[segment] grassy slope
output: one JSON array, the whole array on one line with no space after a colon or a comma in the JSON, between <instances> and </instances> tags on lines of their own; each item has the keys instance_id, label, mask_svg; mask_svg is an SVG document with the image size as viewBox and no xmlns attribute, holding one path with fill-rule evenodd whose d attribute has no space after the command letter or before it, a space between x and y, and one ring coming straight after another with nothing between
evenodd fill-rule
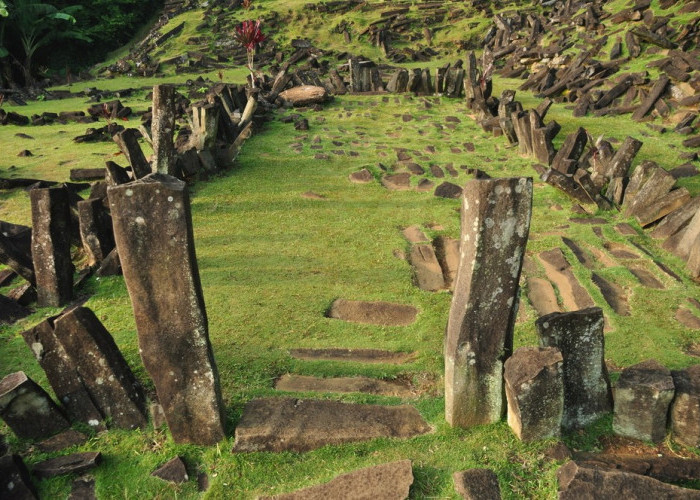
<instances>
[{"instance_id":1,"label":"grassy slope","mask_svg":"<svg viewBox=\"0 0 700 500\"><path fill-rule=\"evenodd\" d=\"M442 339L450 295L421 292L411 284L411 268L391 254L393 249L408 250L398 228L413 224L440 223L445 229L428 233L458 236L457 202L415 192L389 193L376 183L360 187L347 182L347 174L367 164L377 173L376 163L393 164L393 146L422 151L427 144L439 149L432 161L481 168L496 176L533 174L528 161L517 157L503 138L491 139L472 123L462 102L445 100L426 110L422 99L342 97L319 113L307 113L312 129L302 134L275 120L247 143L235 170L193 188L192 207L198 258L213 343L228 409L229 439L216 447L176 446L163 430L113 431L92 438L81 450L102 450L106 463L95 471L99 498L197 497L195 482L173 487L147 475L176 453L185 456L192 469L206 471L212 484L208 498L247 498L261 494L279 493L327 480L340 473L396 459L412 458L416 480L411 495L416 498L435 496L456 498L451 482L452 471L485 465L497 471L506 498L551 498L555 493L554 464L545 461L541 452L548 444L523 445L514 438L505 423L466 431L451 429L444 423L442 391ZM384 440L327 448L304 454L231 454L233 430L246 400L273 394L273 379L287 372L324 376L365 375L433 382L433 389L412 402L436 430L433 434L405 441ZM699 333L682 328L672 316L688 295L700 299L700 292L686 277L681 285L665 279L666 291L643 290L620 265L601 273L633 288L633 316L621 319L604 304L586 269L563 247L576 273L605 313L614 329L607 335L607 358L622 367L653 356L674 369L694 362L682 352L687 343L700 341ZM84 124L47 127L0 127L0 157L11 159L17 176L67 180L69 168L99 166L117 150L112 144L76 145L69 139L84 132ZM91 279L85 291L93 293L88 302L112 334L142 381L149 383L138 357L134 321L122 278ZM323 313L335 297L388 300L416 305L422 310L417 322L406 329L347 324L325 318ZM550 210L553 204L569 207L568 199L550 187L537 182L530 254L561 245L560 234L603 248L588 226L568 225L568 210ZM286 352L291 347L377 347L418 353L417 361L399 367L293 361ZM22 369L45 386L46 380L18 333L56 311L43 308L14 327L0 329L0 364L3 374ZM619 117L573 122L559 104L549 113L569 131L581 123L593 133L623 138L646 129ZM0 193L0 219L29 224L29 203L25 192ZM640 155L674 167L678 138L656 135L654 145L648 140ZM516 345L535 344L534 313L524 297L525 320L516 327ZM70 486L70 477L40 482L40 492L48 497L64 497ZM315 161L311 141L318 134L326 154L333 149L360 152L358 157L331 155L331 161ZM85 109L86 103L76 100L32 104L33 110ZM683 265L641 235L636 239L650 248L683 277ZM346 401L398 404L399 399L360 395L326 396ZM151 84L134 78L96 82L98 88L121 88ZM449 114L463 119L455 131L440 133L433 125ZM468 141L476 143L476 153L451 154L448 149ZM596 446L595 439L567 438L571 446ZM299 195L310 190L327 196L328 201L306 200ZM611 241L624 240L609 226L604 227L604 235ZM14 158L19 150L28 148L38 156L30 158ZM30 444L10 439L16 451L27 452ZM407 112L421 118L404 124L397 117ZM303 153L294 153L288 144L303 141ZM141 95L129 100L131 106L147 106ZM27 456L30 464L45 457L36 451ZM33 135L34 141L14 137L19 131ZM518 94L526 106L536 101ZM609 432L610 421L601 423L602 432ZM697 194L700 186L690 183L690 190ZM174 80L182 81L192 75L178 75ZM343 146L330 145L331 140L343 141ZM0 173L7 175L5 162Z\"/></svg>"}]
</instances>

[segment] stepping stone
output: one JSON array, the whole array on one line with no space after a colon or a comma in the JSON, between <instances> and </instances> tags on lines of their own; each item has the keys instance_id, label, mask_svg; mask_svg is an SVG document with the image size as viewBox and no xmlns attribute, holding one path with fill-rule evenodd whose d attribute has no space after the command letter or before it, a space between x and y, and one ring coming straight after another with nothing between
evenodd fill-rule
<instances>
[{"instance_id":1,"label":"stepping stone","mask_svg":"<svg viewBox=\"0 0 700 500\"><path fill-rule=\"evenodd\" d=\"M390 175L386 175L382 177L381 182L384 187L390 190L410 190L411 188L410 184L411 174L406 172L402 173L394 174Z\"/></svg>"},{"instance_id":2,"label":"stepping stone","mask_svg":"<svg viewBox=\"0 0 700 500\"><path fill-rule=\"evenodd\" d=\"M665 287L651 272L646 269L639 267L628 267L627 269L637 278L642 285L648 288L659 289L665 289Z\"/></svg>"},{"instance_id":3,"label":"stepping stone","mask_svg":"<svg viewBox=\"0 0 700 500\"><path fill-rule=\"evenodd\" d=\"M416 285L422 290L429 291L437 291L445 288L445 283L443 273L432 246L427 244L422 244L418 245L414 245L411 249L409 260L414 269Z\"/></svg>"},{"instance_id":4,"label":"stepping stone","mask_svg":"<svg viewBox=\"0 0 700 500\"><path fill-rule=\"evenodd\" d=\"M311 191L307 191L307 192L301 194L301 198L302 197L306 199L319 200L327 200L326 196Z\"/></svg>"},{"instance_id":5,"label":"stepping stone","mask_svg":"<svg viewBox=\"0 0 700 500\"><path fill-rule=\"evenodd\" d=\"M626 236L637 236L638 234L637 232L630 224L626 223L620 223L616 225L615 224L615 228L619 234Z\"/></svg>"},{"instance_id":6,"label":"stepping stone","mask_svg":"<svg viewBox=\"0 0 700 500\"><path fill-rule=\"evenodd\" d=\"M416 188L418 192L427 192L431 191L434 187L434 183L426 178L422 178L419 182Z\"/></svg>"},{"instance_id":7,"label":"stepping stone","mask_svg":"<svg viewBox=\"0 0 700 500\"><path fill-rule=\"evenodd\" d=\"M430 432L431 429L415 408L406 405L398 406L385 406L350 404L326 400L303 400L291 398L266 398L249 401L244 410L235 432L234 452L281 451L305 452L330 444L335 445L352 442L364 441L381 437L409 438Z\"/></svg>"},{"instance_id":8,"label":"stepping stone","mask_svg":"<svg viewBox=\"0 0 700 500\"><path fill-rule=\"evenodd\" d=\"M438 197L448 198L453 199L458 199L462 194L462 189L461 187L449 182L444 182L435 189L434 195Z\"/></svg>"},{"instance_id":9,"label":"stepping stone","mask_svg":"<svg viewBox=\"0 0 700 500\"><path fill-rule=\"evenodd\" d=\"M578 261L588 269L595 269L595 264L593 260L586 253L576 242L566 237L562 237L563 243L567 245L571 250L574 254Z\"/></svg>"},{"instance_id":10,"label":"stepping stone","mask_svg":"<svg viewBox=\"0 0 700 500\"><path fill-rule=\"evenodd\" d=\"M412 324L415 320L418 311L414 306L377 301L373 302L361 301L353 301L342 299L337 299L333 303L326 317L352 322L389 326L406 326Z\"/></svg>"},{"instance_id":11,"label":"stepping stone","mask_svg":"<svg viewBox=\"0 0 700 500\"><path fill-rule=\"evenodd\" d=\"M413 225L404 229L402 233L408 242L413 244L416 243L422 243L430 241L428 237L422 232L418 225Z\"/></svg>"},{"instance_id":12,"label":"stepping stone","mask_svg":"<svg viewBox=\"0 0 700 500\"><path fill-rule=\"evenodd\" d=\"M430 167L431 173L434 177L439 178L444 178L445 176L444 172L443 171L439 166L430 164Z\"/></svg>"},{"instance_id":13,"label":"stepping stone","mask_svg":"<svg viewBox=\"0 0 700 500\"><path fill-rule=\"evenodd\" d=\"M569 218L569 221L573 223L582 224L588 224L592 225L601 224L607 224L608 221L602 218L578 218L580 217L572 218Z\"/></svg>"},{"instance_id":14,"label":"stepping stone","mask_svg":"<svg viewBox=\"0 0 700 500\"><path fill-rule=\"evenodd\" d=\"M603 245L616 259L639 259L639 255L633 252L626 246L618 243L607 242Z\"/></svg>"},{"instance_id":15,"label":"stepping stone","mask_svg":"<svg viewBox=\"0 0 700 500\"><path fill-rule=\"evenodd\" d=\"M261 500L311 500L334 499L366 499L403 500L408 498L410 487L413 482L412 466L410 459L365 468L341 475L327 483L302 489L292 493L279 495L272 497L261 497Z\"/></svg>"},{"instance_id":16,"label":"stepping stone","mask_svg":"<svg viewBox=\"0 0 700 500\"><path fill-rule=\"evenodd\" d=\"M548 279L556 285L562 299L563 306L568 310L573 311L593 307L595 304L586 289L582 287L571 270L571 266L559 247L549 251L541 252L539 258L545 269Z\"/></svg>"},{"instance_id":17,"label":"stepping stone","mask_svg":"<svg viewBox=\"0 0 700 500\"><path fill-rule=\"evenodd\" d=\"M433 243L435 253L442 271L446 288L453 290L459 264L459 240L444 236L438 236Z\"/></svg>"},{"instance_id":18,"label":"stepping stone","mask_svg":"<svg viewBox=\"0 0 700 500\"><path fill-rule=\"evenodd\" d=\"M47 460L35 464L32 470L33 475L42 478L48 478L70 473L78 474L97 467L101 461L101 453L97 452L86 452L82 453L76 453Z\"/></svg>"},{"instance_id":19,"label":"stepping stone","mask_svg":"<svg viewBox=\"0 0 700 500\"><path fill-rule=\"evenodd\" d=\"M322 360L327 361L356 362L374 364L402 364L411 361L415 358L415 353L409 353L390 351L371 349L350 349L336 348L324 349L303 348L290 350L290 355L297 359L311 361Z\"/></svg>"},{"instance_id":20,"label":"stepping stone","mask_svg":"<svg viewBox=\"0 0 700 500\"><path fill-rule=\"evenodd\" d=\"M624 290L618 285L605 279L597 273L592 273L592 281L599 289L605 300L616 313L622 316L630 316L630 310Z\"/></svg>"},{"instance_id":21,"label":"stepping stone","mask_svg":"<svg viewBox=\"0 0 700 500\"><path fill-rule=\"evenodd\" d=\"M561 308L559 307L554 289L552 285L548 280L534 277L527 278L528 290L527 296L533 307L537 312L540 317L553 312L561 312Z\"/></svg>"},{"instance_id":22,"label":"stepping stone","mask_svg":"<svg viewBox=\"0 0 700 500\"><path fill-rule=\"evenodd\" d=\"M423 167L422 167L416 163L412 162L407 162L405 163L399 164L403 166L412 174L415 175L421 175L425 174L425 171Z\"/></svg>"},{"instance_id":23,"label":"stepping stone","mask_svg":"<svg viewBox=\"0 0 700 500\"><path fill-rule=\"evenodd\" d=\"M188 481L189 478L187 472L185 464L179 456L176 456L151 473L152 476L157 477L163 480L175 483L182 483Z\"/></svg>"},{"instance_id":24,"label":"stepping stone","mask_svg":"<svg viewBox=\"0 0 700 500\"><path fill-rule=\"evenodd\" d=\"M320 378L316 377L291 374L285 374L276 381L275 389L281 391L296 392L352 393L357 392L362 393L405 398L415 396L415 392L407 382L389 381L364 377Z\"/></svg>"},{"instance_id":25,"label":"stepping stone","mask_svg":"<svg viewBox=\"0 0 700 500\"><path fill-rule=\"evenodd\" d=\"M484 469L476 468L453 473L453 480L457 493L467 500L501 500L501 495L497 475L490 469Z\"/></svg>"},{"instance_id":26,"label":"stepping stone","mask_svg":"<svg viewBox=\"0 0 700 500\"><path fill-rule=\"evenodd\" d=\"M687 308L681 307L677 311L675 315L675 319L685 326L690 329L695 329L700 330L700 319Z\"/></svg>"},{"instance_id":27,"label":"stepping stone","mask_svg":"<svg viewBox=\"0 0 700 500\"><path fill-rule=\"evenodd\" d=\"M356 172L351 173L349 176L349 180L354 183L363 184L369 183L373 180L373 176L369 170L364 168Z\"/></svg>"},{"instance_id":28,"label":"stepping stone","mask_svg":"<svg viewBox=\"0 0 700 500\"><path fill-rule=\"evenodd\" d=\"M458 173L451 163L449 163L445 165L445 168L450 176L453 177L458 177L459 174Z\"/></svg>"}]
</instances>

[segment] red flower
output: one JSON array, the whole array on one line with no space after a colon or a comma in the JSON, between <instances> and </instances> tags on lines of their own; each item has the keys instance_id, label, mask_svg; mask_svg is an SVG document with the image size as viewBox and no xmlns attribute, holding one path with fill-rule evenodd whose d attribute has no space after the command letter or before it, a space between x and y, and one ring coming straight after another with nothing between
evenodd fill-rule
<instances>
[{"instance_id":1,"label":"red flower","mask_svg":"<svg viewBox=\"0 0 700 500\"><path fill-rule=\"evenodd\" d=\"M256 47L258 45L266 39L260 28L261 23L260 19L256 21L249 20L241 22L241 25L237 26L234 38L240 43L249 51L253 51Z\"/></svg>"}]
</instances>

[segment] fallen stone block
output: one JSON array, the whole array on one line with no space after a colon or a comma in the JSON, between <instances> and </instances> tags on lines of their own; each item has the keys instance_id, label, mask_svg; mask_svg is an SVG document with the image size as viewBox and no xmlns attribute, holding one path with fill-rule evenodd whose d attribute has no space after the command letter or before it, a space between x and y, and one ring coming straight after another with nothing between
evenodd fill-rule
<instances>
[{"instance_id":1,"label":"fallen stone block","mask_svg":"<svg viewBox=\"0 0 700 500\"><path fill-rule=\"evenodd\" d=\"M100 463L102 458L101 453L97 452L83 452L62 456L37 463L32 467L32 474L40 478L49 478L70 473L75 474L79 474L97 467Z\"/></svg>"},{"instance_id":2,"label":"fallen stone block","mask_svg":"<svg viewBox=\"0 0 700 500\"><path fill-rule=\"evenodd\" d=\"M176 456L151 473L152 476L157 477L165 481L176 483L182 483L189 480L185 464L181 457Z\"/></svg>"},{"instance_id":3,"label":"fallen stone block","mask_svg":"<svg viewBox=\"0 0 700 500\"><path fill-rule=\"evenodd\" d=\"M390 326L406 326L412 324L415 320L418 311L415 307L407 305L376 301L375 302L359 301L353 301L342 299L337 299L332 304L327 314L327 317L351 322L372 324Z\"/></svg>"},{"instance_id":4,"label":"fallen stone block","mask_svg":"<svg viewBox=\"0 0 700 500\"><path fill-rule=\"evenodd\" d=\"M335 445L344 443L364 441L380 437L407 438L430 432L430 427L412 406L385 406L350 404L327 400L304 400L289 398L269 398L253 400L247 404L235 432L234 452L281 451L305 452L330 444Z\"/></svg>"},{"instance_id":5,"label":"fallen stone block","mask_svg":"<svg viewBox=\"0 0 700 500\"><path fill-rule=\"evenodd\" d=\"M12 454L0 456L0 498L18 500L34 500L39 499L36 489L32 483L29 472L21 456Z\"/></svg>"},{"instance_id":6,"label":"fallen stone block","mask_svg":"<svg viewBox=\"0 0 700 500\"><path fill-rule=\"evenodd\" d=\"M5 296L0 294L0 324L10 325L32 313L31 311L14 300Z\"/></svg>"},{"instance_id":7,"label":"fallen stone block","mask_svg":"<svg viewBox=\"0 0 700 500\"><path fill-rule=\"evenodd\" d=\"M453 479L456 491L466 500L501 500L501 495L500 488L497 476L491 469L481 469L476 468L453 473Z\"/></svg>"},{"instance_id":8,"label":"fallen stone block","mask_svg":"<svg viewBox=\"0 0 700 500\"><path fill-rule=\"evenodd\" d=\"M626 368L622 372L615 388L615 401L613 425L613 431L618 435L646 441L659 442L665 438L669 406L674 396L674 385L670 370L653 360L649 360Z\"/></svg>"},{"instance_id":9,"label":"fallen stone block","mask_svg":"<svg viewBox=\"0 0 700 500\"><path fill-rule=\"evenodd\" d=\"M279 94L280 98L296 107L300 107L309 106L315 104L320 104L326 102L329 98L327 90L323 87L308 85L303 85L285 90Z\"/></svg>"},{"instance_id":10,"label":"fallen stone block","mask_svg":"<svg viewBox=\"0 0 700 500\"><path fill-rule=\"evenodd\" d=\"M411 247L409 259L414 269L416 284L421 290L430 291L437 291L445 288L445 283L442 270L432 246L425 244L418 244Z\"/></svg>"}]
</instances>

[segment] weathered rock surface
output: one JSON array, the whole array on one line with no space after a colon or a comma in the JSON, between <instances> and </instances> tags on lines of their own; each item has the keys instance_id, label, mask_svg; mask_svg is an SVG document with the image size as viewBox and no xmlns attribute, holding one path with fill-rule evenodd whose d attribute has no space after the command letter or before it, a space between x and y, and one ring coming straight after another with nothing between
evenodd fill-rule
<instances>
[{"instance_id":1,"label":"weathered rock surface","mask_svg":"<svg viewBox=\"0 0 700 500\"><path fill-rule=\"evenodd\" d=\"M8 375L0 381L0 416L18 437L25 439L43 439L67 429L70 425L60 409L46 392L23 372L19 371Z\"/></svg>"},{"instance_id":2,"label":"weathered rock surface","mask_svg":"<svg viewBox=\"0 0 700 500\"><path fill-rule=\"evenodd\" d=\"M670 422L674 440L689 447L700 447L700 365L694 365L684 370L673 371L672 375L675 389L675 396L671 405Z\"/></svg>"},{"instance_id":3,"label":"weathered rock surface","mask_svg":"<svg viewBox=\"0 0 700 500\"><path fill-rule=\"evenodd\" d=\"M134 182L108 188L108 194L114 225L115 239L137 326L141 356L145 367L154 382L158 398L164 409L168 426L176 443L214 444L224 438L223 409L217 369L208 335L208 325L195 252L189 197L185 183L169 176L156 173Z\"/></svg>"},{"instance_id":4,"label":"weathered rock surface","mask_svg":"<svg viewBox=\"0 0 700 500\"><path fill-rule=\"evenodd\" d=\"M102 458L101 453L97 452L83 452L58 457L40 462L34 465L32 472L35 476L42 478L47 478L70 473L78 474L97 467L100 463Z\"/></svg>"},{"instance_id":5,"label":"weathered rock surface","mask_svg":"<svg viewBox=\"0 0 700 500\"><path fill-rule=\"evenodd\" d=\"M548 278L556 285L560 293L564 307L569 310L573 311L587 308L595 305L587 290L579 283L572 271L571 266L559 247L551 250L539 253L539 258L543 265Z\"/></svg>"},{"instance_id":6,"label":"weathered rock surface","mask_svg":"<svg viewBox=\"0 0 700 500\"><path fill-rule=\"evenodd\" d=\"M540 317L554 312L560 312L561 310L558 304L555 292L551 283L545 279L533 277L527 278L528 292L528 297L533 307L537 312Z\"/></svg>"},{"instance_id":7,"label":"weathered rock surface","mask_svg":"<svg viewBox=\"0 0 700 500\"><path fill-rule=\"evenodd\" d=\"M627 472L599 468L588 465L572 462L567 463L558 470L557 475L559 486L559 500L577 500L584 498L599 500L617 498L621 495L628 498L700 499L700 491L681 488L663 483L655 479Z\"/></svg>"},{"instance_id":8,"label":"weathered rock surface","mask_svg":"<svg viewBox=\"0 0 700 500\"><path fill-rule=\"evenodd\" d=\"M422 290L429 291L437 291L445 288L445 283L442 269L432 246L427 244L419 244L412 246L409 258L414 269L416 285Z\"/></svg>"},{"instance_id":9,"label":"weathered rock surface","mask_svg":"<svg viewBox=\"0 0 700 500\"><path fill-rule=\"evenodd\" d=\"M338 444L361 441L382 437L407 438L430 432L430 427L412 406L386 406L347 404L334 401L304 400L287 398L254 399L246 405L241 420L236 428L234 451L238 452L259 451L289 451L304 452L329 444Z\"/></svg>"},{"instance_id":10,"label":"weathered rock surface","mask_svg":"<svg viewBox=\"0 0 700 500\"><path fill-rule=\"evenodd\" d=\"M71 228L70 207L68 191L64 188L30 189L30 195L32 215L32 258L34 267L39 306L59 307L69 302L72 296L74 266L71 260L70 248L71 242Z\"/></svg>"},{"instance_id":11,"label":"weathered rock surface","mask_svg":"<svg viewBox=\"0 0 700 500\"><path fill-rule=\"evenodd\" d=\"M525 442L560 436L564 407L563 357L559 349L552 347L539 348L535 347L521 347L515 351L511 357L506 360L504 374L508 411L507 419L509 425L518 438Z\"/></svg>"},{"instance_id":12,"label":"weathered rock surface","mask_svg":"<svg viewBox=\"0 0 700 500\"><path fill-rule=\"evenodd\" d=\"M280 93L279 97L296 107L300 107L323 103L328 99L328 93L325 88L317 86L305 85L288 89Z\"/></svg>"},{"instance_id":13,"label":"weathered rock surface","mask_svg":"<svg viewBox=\"0 0 700 500\"><path fill-rule=\"evenodd\" d=\"M358 392L370 394L399 397L410 397L414 394L409 384L398 381L390 381L365 377L349 377L327 378L290 374L285 374L276 381L275 386L276 390L291 392L314 392L347 393Z\"/></svg>"},{"instance_id":14,"label":"weathered rock surface","mask_svg":"<svg viewBox=\"0 0 700 500\"><path fill-rule=\"evenodd\" d=\"M615 388L615 403L613 425L613 431L619 435L636 439L657 442L665 439L669 406L674 396L674 385L670 370L660 364L655 360L648 360L626 368L622 372Z\"/></svg>"},{"instance_id":15,"label":"weathered rock surface","mask_svg":"<svg viewBox=\"0 0 700 500\"><path fill-rule=\"evenodd\" d=\"M170 482L179 483L185 482L189 480L185 464L181 457L176 456L151 473L151 475Z\"/></svg>"},{"instance_id":16,"label":"weathered rock surface","mask_svg":"<svg viewBox=\"0 0 700 500\"><path fill-rule=\"evenodd\" d=\"M341 475L327 483L302 489L292 493L277 495L273 497L261 497L266 500L321 500L347 498L345 499L363 499L401 500L408 498L410 487L413 482L411 460L402 460L394 462L361 469Z\"/></svg>"},{"instance_id":17,"label":"weathered rock surface","mask_svg":"<svg viewBox=\"0 0 700 500\"><path fill-rule=\"evenodd\" d=\"M390 326L406 326L412 324L415 320L418 311L415 307L406 305L383 302L352 301L343 299L336 299L327 314L328 317L345 321Z\"/></svg>"},{"instance_id":18,"label":"weathered rock surface","mask_svg":"<svg viewBox=\"0 0 700 500\"><path fill-rule=\"evenodd\" d=\"M175 103L176 91L174 85L154 85L153 90L151 130L151 140L154 154L151 171L169 175L176 175L176 153L173 140L175 133L176 108Z\"/></svg>"},{"instance_id":19,"label":"weathered rock surface","mask_svg":"<svg viewBox=\"0 0 700 500\"><path fill-rule=\"evenodd\" d=\"M6 455L0 457L0 498L11 500L35 500L39 498L38 494L32 482L27 468L22 458L18 455Z\"/></svg>"},{"instance_id":20,"label":"weathered rock surface","mask_svg":"<svg viewBox=\"0 0 700 500\"><path fill-rule=\"evenodd\" d=\"M37 447L44 453L50 453L60 451L67 448L85 443L89 438L85 435L72 429L68 429L68 430L37 443Z\"/></svg>"},{"instance_id":21,"label":"weathered rock surface","mask_svg":"<svg viewBox=\"0 0 700 500\"><path fill-rule=\"evenodd\" d=\"M578 311L548 314L538 319L535 323L539 336L541 346L556 347L561 351L563 358L564 400L564 412L562 420L562 429L569 430L584 427L612 410L612 395L609 378L604 359L604 318L601 308L591 308Z\"/></svg>"},{"instance_id":22,"label":"weathered rock surface","mask_svg":"<svg viewBox=\"0 0 700 500\"><path fill-rule=\"evenodd\" d=\"M31 238L32 228L3 221L0 221L0 262L5 264L29 282L35 285L35 276L32 258Z\"/></svg>"},{"instance_id":23,"label":"weathered rock surface","mask_svg":"<svg viewBox=\"0 0 700 500\"><path fill-rule=\"evenodd\" d=\"M29 315L31 311L10 298L0 294L0 325L5 324L12 324L21 319Z\"/></svg>"},{"instance_id":24,"label":"weathered rock surface","mask_svg":"<svg viewBox=\"0 0 700 500\"><path fill-rule=\"evenodd\" d=\"M54 321L54 334L68 355L90 397L102 415L110 418L114 426L126 429L131 429L145 426L147 422L144 394L140 385L122 355L112 337L92 311L84 307L77 307L67 312Z\"/></svg>"},{"instance_id":25,"label":"weathered rock surface","mask_svg":"<svg viewBox=\"0 0 700 500\"><path fill-rule=\"evenodd\" d=\"M505 410L503 395L503 363L512 350L512 333L518 307L518 285L529 228L532 206L532 180L527 178L471 180L465 185L461 213L460 262L447 326L445 346L445 373L446 419L453 426L465 427L499 421Z\"/></svg>"},{"instance_id":26,"label":"weathered rock surface","mask_svg":"<svg viewBox=\"0 0 700 500\"><path fill-rule=\"evenodd\" d=\"M456 491L466 500L501 500L500 488L496 474L491 469L475 469L477 468L453 473L453 479Z\"/></svg>"}]
</instances>

